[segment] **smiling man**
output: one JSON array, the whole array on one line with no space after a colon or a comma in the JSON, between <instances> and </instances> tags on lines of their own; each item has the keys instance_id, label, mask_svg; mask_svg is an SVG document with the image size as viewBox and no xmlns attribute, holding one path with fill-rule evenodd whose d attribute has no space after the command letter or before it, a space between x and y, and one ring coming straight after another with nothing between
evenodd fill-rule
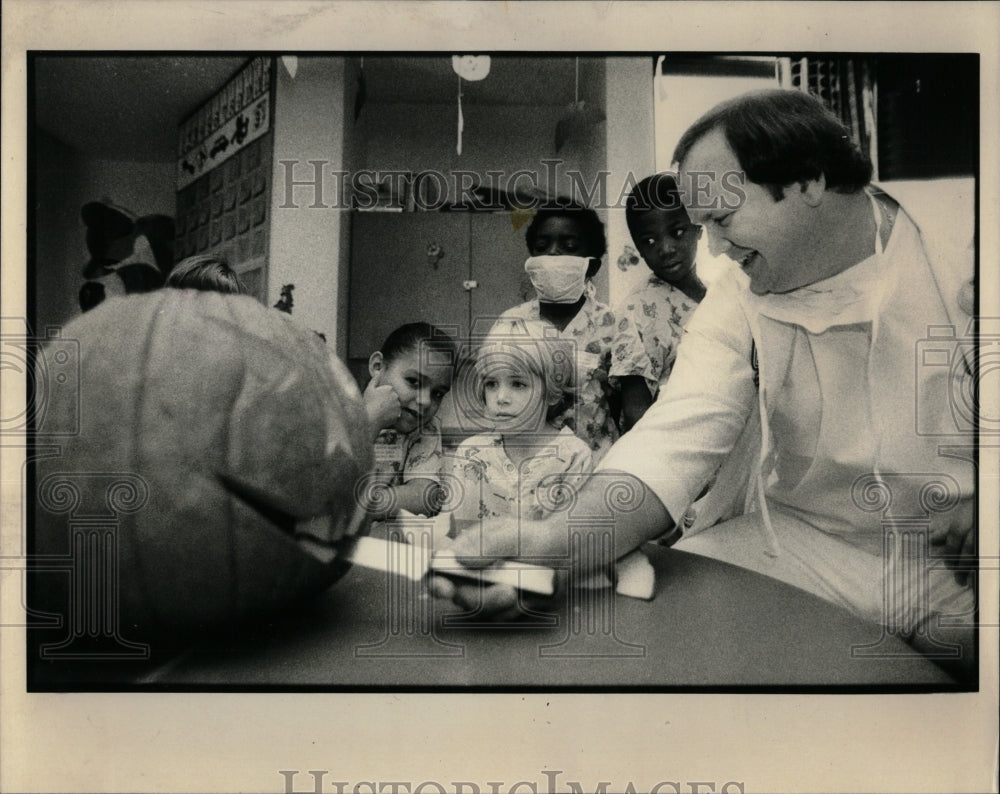
<instances>
[{"instance_id":1,"label":"smiling man","mask_svg":"<svg viewBox=\"0 0 1000 794\"><path fill-rule=\"evenodd\" d=\"M748 399L760 401L763 450L755 477L759 511L684 541L681 547L761 571L821 595L869 618L895 627L919 646L942 655L941 636L928 631L935 616L970 616L975 600L962 569L952 576L926 559L938 546L958 570L973 555L975 474L968 447L963 455L938 448L962 439L950 409L956 396L955 371L971 376L971 363L939 368L927 366L915 354L932 327L952 327L961 336L969 320L957 303L962 286L972 278L972 251L939 249L895 200L869 184L872 168L839 122L815 98L801 92L773 90L741 96L713 108L683 135L673 154L689 216L705 227L712 252L730 256L739 266L712 291L689 328L683 385L668 397L690 406L711 445L728 443L727 425L745 413ZM971 663L971 630L948 633L963 644L963 664ZM937 508L927 498L928 488L946 495ZM696 371L708 363L715 373L710 379ZM898 530L901 517L914 521L906 532Z\"/></svg>"},{"instance_id":2,"label":"smiling man","mask_svg":"<svg viewBox=\"0 0 1000 794\"><path fill-rule=\"evenodd\" d=\"M869 184L872 168L838 120L809 94L774 89L740 96L709 111L682 136L674 155L687 214L706 229L713 252L727 254L739 265L716 280L686 327L673 372L655 403L630 432L614 445L578 497L577 505L599 504L610 475L631 478L640 502L619 514L613 535L617 555L663 531L684 513L729 454L757 406L761 417L761 455L749 478L756 499L747 513L681 540L677 547L749 568L805 589L887 628L929 654L967 673L975 662L970 619L976 602L964 567L975 553L973 435L956 427L952 409L961 378L971 378L971 366L941 344L945 362L916 355L932 327L965 331L969 318L959 306L959 293L972 277L972 251L938 247L894 199ZM565 518L519 531L522 543L539 556L567 547L569 528ZM931 558L943 551L951 571ZM953 626L944 629L935 618L947 616ZM501 539L495 539L492 551L503 555Z\"/></svg>"},{"instance_id":3,"label":"smiling man","mask_svg":"<svg viewBox=\"0 0 1000 794\"><path fill-rule=\"evenodd\" d=\"M875 217L870 196L865 190L873 169L836 119L808 95L791 91L773 91L745 96L717 108L690 127L676 147L674 159L681 167L681 187L690 218L707 229L713 255L726 254L739 263L750 279L750 290L756 294L789 292L838 274L875 253ZM895 202L883 195L879 199L879 211L887 221L884 238L896 210Z\"/></svg>"}]
</instances>

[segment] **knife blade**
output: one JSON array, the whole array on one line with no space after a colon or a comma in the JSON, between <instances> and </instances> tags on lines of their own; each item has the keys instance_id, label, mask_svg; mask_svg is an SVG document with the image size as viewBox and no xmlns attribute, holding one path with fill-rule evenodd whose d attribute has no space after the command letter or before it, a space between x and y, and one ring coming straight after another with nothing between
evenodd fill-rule
<instances>
[{"instance_id":1,"label":"knife blade","mask_svg":"<svg viewBox=\"0 0 1000 794\"><path fill-rule=\"evenodd\" d=\"M507 561L486 568L474 569L463 565L452 551L446 549L433 553L425 545L404 543L367 536L345 538L337 543L338 557L350 560L353 564L419 581L431 573L466 582L478 581L506 585L528 592L551 596L555 590L555 572L551 569L526 563Z\"/></svg>"}]
</instances>

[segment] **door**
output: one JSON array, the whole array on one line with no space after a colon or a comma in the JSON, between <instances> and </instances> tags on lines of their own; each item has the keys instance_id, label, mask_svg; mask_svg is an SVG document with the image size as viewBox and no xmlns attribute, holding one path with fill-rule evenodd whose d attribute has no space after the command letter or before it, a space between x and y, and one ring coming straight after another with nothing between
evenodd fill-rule
<instances>
[{"instance_id":1,"label":"door","mask_svg":"<svg viewBox=\"0 0 1000 794\"><path fill-rule=\"evenodd\" d=\"M468 333L469 300L466 282L469 278L469 222L466 214L425 212L405 213L357 212L353 214L351 265L350 269L348 358L365 359L380 346L390 332L404 323L425 321L439 326L453 335L464 338ZM439 256L428 256L428 247L436 245Z\"/></svg>"},{"instance_id":2,"label":"door","mask_svg":"<svg viewBox=\"0 0 1000 794\"><path fill-rule=\"evenodd\" d=\"M445 446L456 444L469 435L483 430L490 426L479 414L475 393L475 384L472 366L480 341L489 332L499 314L535 295L523 266L527 253L525 233L530 217L506 212L467 213L470 231L471 273L468 302L470 337L461 344L459 365L452 390L442 405L439 415Z\"/></svg>"},{"instance_id":3,"label":"door","mask_svg":"<svg viewBox=\"0 0 1000 794\"><path fill-rule=\"evenodd\" d=\"M529 218L511 213L439 213L431 212L395 213L357 212L353 216L349 303L348 364L361 386L367 379L367 360L393 329L407 322L426 321L441 326L460 341L458 372L452 392L438 413L447 445L481 429L472 417L473 409L465 404L471 397L471 366L479 342L502 312L535 296L522 264L527 256L525 232ZM442 256L427 258L429 244L437 244Z\"/></svg>"},{"instance_id":4,"label":"door","mask_svg":"<svg viewBox=\"0 0 1000 794\"><path fill-rule=\"evenodd\" d=\"M470 213L471 277L477 285L470 293L470 326L473 336L481 336L491 328L494 320L504 311L534 297L535 292L524 270L524 262L528 255L524 234L531 217L517 213Z\"/></svg>"}]
</instances>

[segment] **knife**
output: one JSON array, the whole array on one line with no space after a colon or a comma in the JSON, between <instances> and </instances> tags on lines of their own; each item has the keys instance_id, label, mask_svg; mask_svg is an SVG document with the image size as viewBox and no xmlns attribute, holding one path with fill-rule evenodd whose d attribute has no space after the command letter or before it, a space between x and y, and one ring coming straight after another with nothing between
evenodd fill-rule
<instances>
[{"instance_id":1,"label":"knife","mask_svg":"<svg viewBox=\"0 0 1000 794\"><path fill-rule=\"evenodd\" d=\"M432 554L430 549L425 546L381 539L367 536L342 538L337 544L338 556L362 567L385 572L419 581L429 574L442 575L451 579L469 582L477 581L510 586L524 591L551 596L555 590L555 572L551 569L526 563L508 561L485 568L474 569L463 565L451 550L445 549Z\"/></svg>"},{"instance_id":2,"label":"knife","mask_svg":"<svg viewBox=\"0 0 1000 794\"><path fill-rule=\"evenodd\" d=\"M307 518L296 516L292 506L228 471L217 471L216 477L227 491L254 509L276 527L291 535L302 548L325 563L335 559L346 560L360 566L401 576L419 581L432 572L452 579L508 585L524 591L551 596L555 590L555 572L551 569L526 563L509 561L485 568L475 569L465 567L451 551L444 549L433 554L424 544L392 541L354 534L358 528L356 515L346 535L331 543L330 535L333 523L331 516L314 516ZM446 513L430 519L402 511L398 522L403 529L429 529L434 537L442 539L450 532L453 520L451 514Z\"/></svg>"}]
</instances>

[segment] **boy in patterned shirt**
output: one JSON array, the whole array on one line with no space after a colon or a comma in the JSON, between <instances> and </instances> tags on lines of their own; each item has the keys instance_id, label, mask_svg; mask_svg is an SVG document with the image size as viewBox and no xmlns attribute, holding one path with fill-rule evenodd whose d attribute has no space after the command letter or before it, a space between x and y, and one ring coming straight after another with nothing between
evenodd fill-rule
<instances>
[{"instance_id":1,"label":"boy in patterned shirt","mask_svg":"<svg viewBox=\"0 0 1000 794\"><path fill-rule=\"evenodd\" d=\"M678 194L674 175L663 173L646 177L631 192L626 203L626 220L634 243L652 274L645 285L627 297L615 311L618 322L618 331L612 344L610 378L620 386L622 397L622 430L627 431L639 420L654 400L660 386L670 374L685 325L707 291L696 272L695 259L702 228L691 222Z\"/></svg>"}]
</instances>

